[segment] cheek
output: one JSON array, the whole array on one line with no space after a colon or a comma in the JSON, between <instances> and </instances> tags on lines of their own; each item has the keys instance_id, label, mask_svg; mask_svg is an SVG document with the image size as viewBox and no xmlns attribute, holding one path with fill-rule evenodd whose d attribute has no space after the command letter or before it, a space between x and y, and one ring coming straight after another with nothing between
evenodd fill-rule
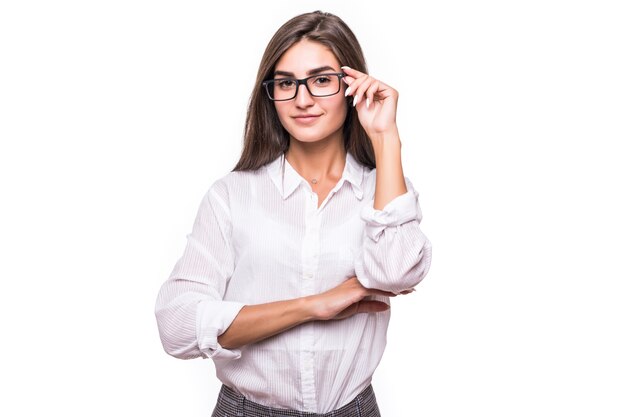
<instances>
[{"instance_id":1,"label":"cheek","mask_svg":"<svg viewBox=\"0 0 626 417\"><path fill-rule=\"evenodd\" d=\"M335 118L343 120L346 118L348 110L348 104L346 98L342 98L335 103L334 104L333 109L333 113L337 114Z\"/></svg>"},{"instance_id":2,"label":"cheek","mask_svg":"<svg viewBox=\"0 0 626 417\"><path fill-rule=\"evenodd\" d=\"M284 125L284 122L288 119L288 115L286 107L283 103L275 102L275 109L277 113L279 119Z\"/></svg>"}]
</instances>

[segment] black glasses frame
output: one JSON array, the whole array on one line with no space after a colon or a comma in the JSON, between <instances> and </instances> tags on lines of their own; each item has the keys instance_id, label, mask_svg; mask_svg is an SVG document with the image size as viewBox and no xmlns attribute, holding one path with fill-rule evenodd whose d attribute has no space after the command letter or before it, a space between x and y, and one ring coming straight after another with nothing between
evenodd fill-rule
<instances>
[{"instance_id":1,"label":"black glasses frame","mask_svg":"<svg viewBox=\"0 0 626 417\"><path fill-rule=\"evenodd\" d=\"M301 79L289 78L285 78L266 80L262 82L262 83L269 98L273 101L286 101L295 99L298 93L300 84L303 84L311 96L316 97L324 97L331 96L337 94L341 91L341 79L347 75L344 73L322 73L314 75ZM328 75L334 75L339 77L339 88L337 92L331 94L317 95L313 94L309 88L307 81L312 78L323 76L327 76ZM280 81L284 81L288 80L296 82L296 87L294 96L288 99L276 99L272 98L269 88L270 83Z\"/></svg>"}]
</instances>

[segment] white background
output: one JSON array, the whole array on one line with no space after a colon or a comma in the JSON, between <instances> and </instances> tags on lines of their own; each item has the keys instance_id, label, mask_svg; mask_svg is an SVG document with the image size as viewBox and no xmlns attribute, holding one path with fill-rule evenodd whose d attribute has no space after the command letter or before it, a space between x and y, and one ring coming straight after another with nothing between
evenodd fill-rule
<instances>
[{"instance_id":1,"label":"white background","mask_svg":"<svg viewBox=\"0 0 626 417\"><path fill-rule=\"evenodd\" d=\"M294 15L319 9L339 15L354 30L365 52L371 74L400 91L398 114L405 172L419 192L424 218L421 226L434 245L432 270L413 295L394 298L387 350L373 382L384 417L443 416L622 416L626 415L625 266L625 153L620 147L626 138L626 14L618 1L435 1L427 2L321 1L227 2L121 1L5 1L0 4L0 282L1 416L209 416L220 386L210 360L181 361L162 351L153 310L157 292L182 252L202 196L213 182L231 170L239 157L246 108L262 52L276 28Z\"/></svg>"}]
</instances>

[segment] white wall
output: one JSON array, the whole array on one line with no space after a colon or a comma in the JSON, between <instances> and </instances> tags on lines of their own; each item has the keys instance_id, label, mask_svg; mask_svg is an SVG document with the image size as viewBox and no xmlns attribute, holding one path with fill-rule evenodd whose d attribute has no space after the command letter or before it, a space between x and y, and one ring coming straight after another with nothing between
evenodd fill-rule
<instances>
[{"instance_id":1,"label":"white wall","mask_svg":"<svg viewBox=\"0 0 626 417\"><path fill-rule=\"evenodd\" d=\"M626 138L626 75L624 10L618 1L498 1L376 2L372 1L166 2L126 1L7 1L0 4L0 307L1 415L132 416L208 416L220 387L210 360L179 361L166 355L160 345L153 310L157 291L181 255L200 200L210 184L233 168L240 150L245 110L262 52L274 31L294 15L319 9L340 15L353 29L365 50L371 74L400 91L398 114L405 173L419 190L424 217L422 227L435 245L431 272L414 294L395 299L387 350L373 382L384 417L576 415L624 416L626 376L624 326L625 153L617 148Z\"/></svg>"}]
</instances>

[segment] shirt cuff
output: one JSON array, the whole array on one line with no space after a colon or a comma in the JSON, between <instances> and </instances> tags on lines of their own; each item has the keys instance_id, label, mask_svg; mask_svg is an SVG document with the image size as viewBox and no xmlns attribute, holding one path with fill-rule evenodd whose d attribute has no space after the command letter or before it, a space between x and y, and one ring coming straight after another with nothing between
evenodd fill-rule
<instances>
[{"instance_id":1,"label":"shirt cuff","mask_svg":"<svg viewBox=\"0 0 626 417\"><path fill-rule=\"evenodd\" d=\"M196 334L198 341L199 350L203 353L205 357L213 359L237 359L241 357L241 351L237 349L230 350L222 347L218 342L217 337L225 332L232 323L239 312L243 308L244 304L237 302L209 300L202 300L198 305L196 316Z\"/></svg>"},{"instance_id":2,"label":"shirt cuff","mask_svg":"<svg viewBox=\"0 0 626 417\"><path fill-rule=\"evenodd\" d=\"M374 210L373 206L367 205L363 206L360 214L362 219L366 222L365 233L376 243L387 226L398 226L412 220L418 219L418 209L417 198L414 192L410 190L405 193L392 199L382 210Z\"/></svg>"}]
</instances>

